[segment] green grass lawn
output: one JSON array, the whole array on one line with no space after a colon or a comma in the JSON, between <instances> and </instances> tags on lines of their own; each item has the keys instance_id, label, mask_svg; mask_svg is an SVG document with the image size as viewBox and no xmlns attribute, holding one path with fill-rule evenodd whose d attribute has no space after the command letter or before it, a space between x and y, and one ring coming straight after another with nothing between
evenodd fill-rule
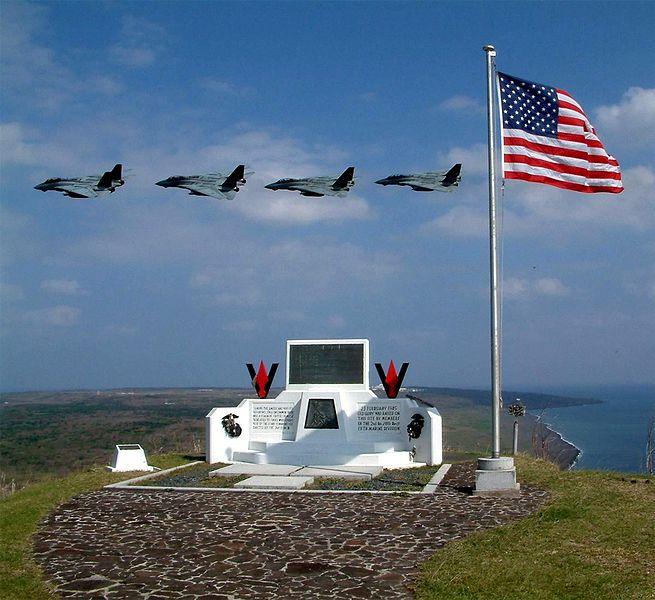
<instances>
[{"instance_id":1,"label":"green grass lawn","mask_svg":"<svg viewBox=\"0 0 655 600\"><path fill-rule=\"evenodd\" d=\"M20 599L33 600L53 597L41 579L39 568L30 558L31 538L41 520L58 505L78 494L100 488L105 485L137 475L128 473L112 474L103 467L99 467L60 478L50 478L29 486L7 497L0 500L0 598L8 600ZM180 455L162 455L150 457L150 463L163 469L183 464L189 461Z\"/></svg>"},{"instance_id":2,"label":"green grass lawn","mask_svg":"<svg viewBox=\"0 0 655 600\"><path fill-rule=\"evenodd\" d=\"M655 479L621 474L589 471L561 472L548 462L518 458L519 481L550 490L552 497L548 504L536 514L503 527L474 535L446 546L423 565L416 591L418 599L528 599L532 600L575 599L655 600Z\"/></svg>"}]
</instances>

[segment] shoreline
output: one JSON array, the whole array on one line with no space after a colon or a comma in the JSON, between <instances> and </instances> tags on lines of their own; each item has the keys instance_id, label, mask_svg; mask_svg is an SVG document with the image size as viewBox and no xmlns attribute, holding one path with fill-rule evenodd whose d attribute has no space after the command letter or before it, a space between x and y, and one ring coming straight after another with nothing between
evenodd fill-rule
<instances>
[{"instance_id":1,"label":"shoreline","mask_svg":"<svg viewBox=\"0 0 655 600\"><path fill-rule=\"evenodd\" d=\"M556 430L549 424L545 422L539 417L529 413L526 416L530 418L532 448L533 454L539 458L546 458L557 465L562 470L571 470L576 464L583 452L583 451L572 442L563 437L561 433Z\"/></svg>"}]
</instances>

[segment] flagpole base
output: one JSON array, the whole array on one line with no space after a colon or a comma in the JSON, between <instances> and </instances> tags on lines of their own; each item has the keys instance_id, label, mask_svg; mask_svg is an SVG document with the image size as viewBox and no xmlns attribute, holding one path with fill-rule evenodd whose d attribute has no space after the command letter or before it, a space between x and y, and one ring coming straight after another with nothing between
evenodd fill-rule
<instances>
[{"instance_id":1,"label":"flagpole base","mask_svg":"<svg viewBox=\"0 0 655 600\"><path fill-rule=\"evenodd\" d=\"M516 480L516 469L514 465L514 461L512 457L499 457L497 458L479 458L477 462L476 479L475 487L473 493L474 496L516 496L520 494L520 484Z\"/></svg>"}]
</instances>

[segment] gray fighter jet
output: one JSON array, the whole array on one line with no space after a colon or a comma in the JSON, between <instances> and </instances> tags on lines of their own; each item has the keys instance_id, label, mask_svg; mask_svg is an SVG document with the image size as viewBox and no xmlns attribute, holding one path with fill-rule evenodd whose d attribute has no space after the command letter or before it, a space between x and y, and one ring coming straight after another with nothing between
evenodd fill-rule
<instances>
[{"instance_id":1,"label":"gray fighter jet","mask_svg":"<svg viewBox=\"0 0 655 600\"><path fill-rule=\"evenodd\" d=\"M429 192L431 191L450 192L457 187L461 179L461 164L455 164L449 171L435 172L429 172L416 174L400 175L393 175L377 181L375 183L386 186L388 185L409 186L415 191Z\"/></svg>"},{"instance_id":2,"label":"gray fighter jet","mask_svg":"<svg viewBox=\"0 0 655 600\"><path fill-rule=\"evenodd\" d=\"M239 190L239 185L246 185L246 178L253 174L253 171L245 172L245 165L238 165L231 174L227 175L220 173L212 173L201 175L177 176L173 176L161 181L157 182L156 185L167 188L170 187L177 187L189 190L190 195L201 196L209 196L220 199L227 200L232 200Z\"/></svg>"},{"instance_id":3,"label":"gray fighter jet","mask_svg":"<svg viewBox=\"0 0 655 600\"><path fill-rule=\"evenodd\" d=\"M305 196L320 197L327 195L344 197L354 184L354 167L349 167L338 177L328 176L297 179L287 178L281 179L265 186L267 188L275 191L280 190L299 191L301 195Z\"/></svg>"},{"instance_id":4,"label":"gray fighter jet","mask_svg":"<svg viewBox=\"0 0 655 600\"><path fill-rule=\"evenodd\" d=\"M125 182L122 178L122 164L116 164L114 168L110 171L105 172L102 176L97 175L93 175L76 178L51 178L36 186L35 189L45 192L48 191L57 191L62 192L67 196L78 199L96 197L105 193L113 193L117 187L123 186Z\"/></svg>"}]
</instances>

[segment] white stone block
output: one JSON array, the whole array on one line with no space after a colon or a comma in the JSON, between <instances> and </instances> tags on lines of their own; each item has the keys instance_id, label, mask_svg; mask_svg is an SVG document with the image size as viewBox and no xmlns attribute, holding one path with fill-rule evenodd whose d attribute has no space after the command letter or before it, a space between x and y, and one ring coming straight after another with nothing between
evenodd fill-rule
<instances>
[{"instance_id":1,"label":"white stone block","mask_svg":"<svg viewBox=\"0 0 655 600\"><path fill-rule=\"evenodd\" d=\"M112 463L108 468L113 472L148 471L153 471L155 467L148 465L144 450L139 444L121 444L116 445Z\"/></svg>"},{"instance_id":2,"label":"white stone block","mask_svg":"<svg viewBox=\"0 0 655 600\"><path fill-rule=\"evenodd\" d=\"M255 489L298 490L313 482L314 478L310 477L271 476L266 476L261 475L251 477L235 484L234 488Z\"/></svg>"}]
</instances>

